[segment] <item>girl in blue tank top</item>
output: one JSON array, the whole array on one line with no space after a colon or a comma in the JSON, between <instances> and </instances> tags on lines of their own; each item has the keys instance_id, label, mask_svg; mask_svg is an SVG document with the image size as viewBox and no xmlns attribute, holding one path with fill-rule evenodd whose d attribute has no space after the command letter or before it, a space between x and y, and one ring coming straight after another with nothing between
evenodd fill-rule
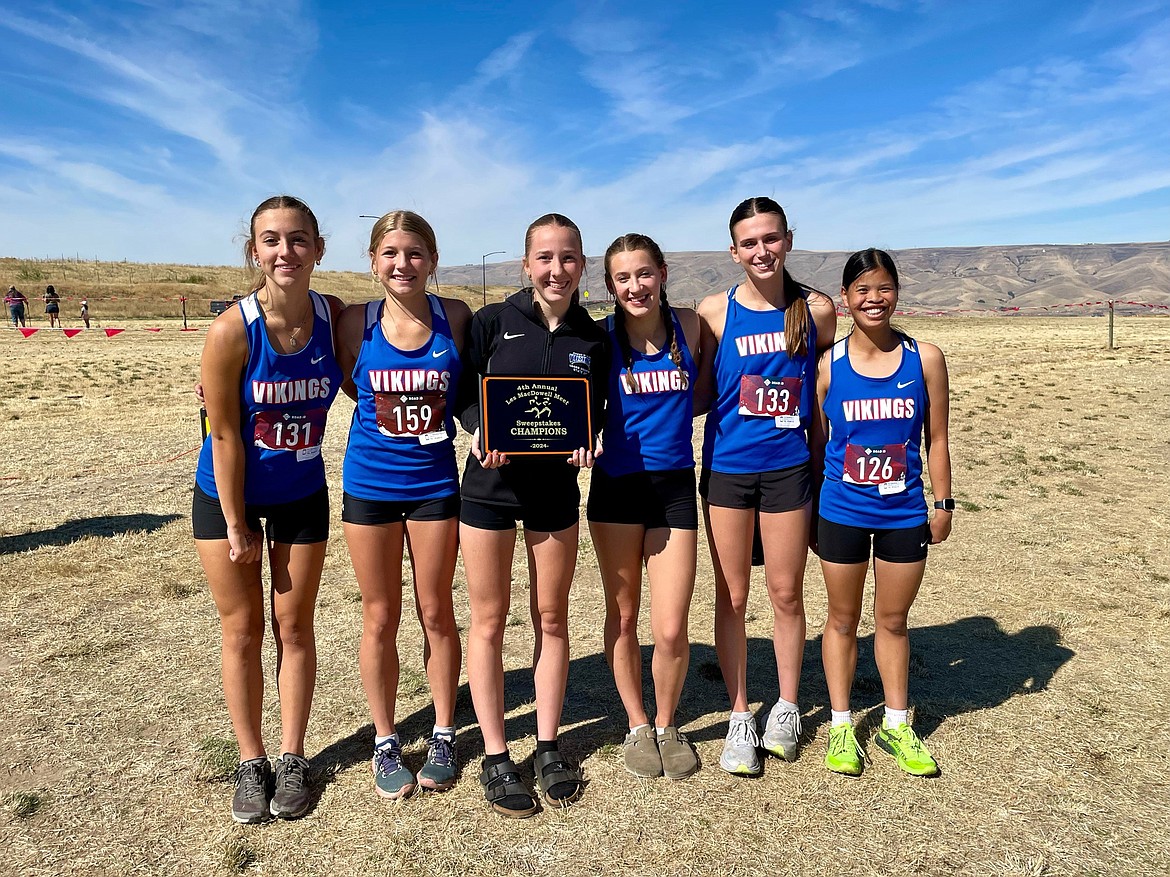
<instances>
[{"instance_id":1,"label":"girl in blue tank top","mask_svg":"<svg viewBox=\"0 0 1170 877\"><path fill-rule=\"evenodd\" d=\"M821 650L831 702L832 720L825 763L828 770L849 775L860 774L864 758L852 726L850 695L857 659L857 635L865 580L872 554L875 583L875 645L885 698L885 717L874 743L894 758L901 769L917 776L937 773L937 764L908 722L908 677L909 665L908 614L923 579L928 545L940 543L949 536L954 505L948 444L948 379L944 356L935 345L916 341L891 327L898 300L898 273L886 252L872 249L852 254L844 269L841 294L855 329L822 357L817 382L818 412L812 435L813 456L824 476L820 494L817 546L828 594L828 612ZM936 512L928 523L923 491L921 449L926 449Z\"/></svg>"},{"instance_id":2,"label":"girl in blue tank top","mask_svg":"<svg viewBox=\"0 0 1170 877\"><path fill-rule=\"evenodd\" d=\"M279 195L262 203L253 214L245 253L248 264L259 269L261 280L249 296L219 316L209 329L202 357L201 382L210 428L200 456L193 502L193 527L199 556L221 619L223 691L241 755L231 813L237 822L256 823L272 816L296 819L311 807L304 740L315 680L314 612L329 528L329 507L320 447L328 410L341 384L342 374L334 354L332 323L343 307L339 300L310 291L311 274L325 252L316 217L301 200ZM281 755L272 771L261 735L261 715L264 698L260 635L266 624L260 564L266 542L271 566L273 632L278 641L276 667L281 709Z\"/></svg>"},{"instance_id":3,"label":"girl in blue tank top","mask_svg":"<svg viewBox=\"0 0 1170 877\"><path fill-rule=\"evenodd\" d=\"M699 769L694 750L674 723L689 660L688 614L696 573L697 518L692 431L697 368L691 351L699 348L698 316L689 308L671 308L666 299L667 266L660 247L646 235L627 234L612 242L605 255L605 283L615 299L615 314L606 321L614 353L610 371L603 453L596 459L586 512L606 596L605 649L628 720L629 731L622 746L626 769L637 776L682 779ZM641 649L637 633L644 557L649 580L654 651L654 721L652 725L643 698Z\"/></svg>"},{"instance_id":4,"label":"girl in blue tank top","mask_svg":"<svg viewBox=\"0 0 1170 877\"><path fill-rule=\"evenodd\" d=\"M345 494L372 501L407 501L438 498L459 493L454 445L453 399L462 371L460 352L445 312L443 300L458 310L459 305L424 292L433 329L428 340L413 350L401 350L389 341L383 328L386 300L366 303L363 314L365 325L351 375L357 396L342 473Z\"/></svg>"},{"instance_id":5,"label":"girl in blue tank top","mask_svg":"<svg viewBox=\"0 0 1170 877\"><path fill-rule=\"evenodd\" d=\"M395 211L382 216L372 228L369 247L371 270L385 291L382 300L347 310L339 325L339 358L356 400L343 469L343 523L361 596L364 622L358 661L375 729L372 763L376 794L389 799L403 798L418 788L449 790L457 777L454 713L462 650L453 612L452 585L457 549L459 499L453 441L453 405L462 369L462 351L471 313L465 302L426 293L427 280L435 275L438 253L434 231L424 218L410 211ZM435 723L424 762L416 775L404 761L394 718L399 665L396 642L402 607L402 565L405 546L409 546L415 595L424 633L424 661L435 710Z\"/></svg>"},{"instance_id":6,"label":"girl in blue tank top","mask_svg":"<svg viewBox=\"0 0 1170 877\"><path fill-rule=\"evenodd\" d=\"M330 302L322 294L308 290L314 316L312 330L305 342L287 353L278 352L269 337L268 324L262 313L258 291L236 303L244 324L248 349L241 399L240 420L244 454L244 502L267 505L304 498L326 485L321 449L328 410L343 382L334 352L333 328ZM213 463L212 438L209 434L201 448L195 482L209 497L219 498Z\"/></svg>"},{"instance_id":7,"label":"girl in blue tank top","mask_svg":"<svg viewBox=\"0 0 1170 877\"><path fill-rule=\"evenodd\" d=\"M812 411L814 371L817 351L833 342L836 312L829 298L796 283L783 266L793 240L782 208L770 198L751 198L738 205L729 220L732 259L744 269L744 280L728 292L703 299L698 310L703 329L699 382L713 385L713 401L705 426L700 487L715 575L716 602L715 615L716 645L732 711L719 765L732 774L755 775L762 770L759 747L787 760L795 759L801 727L797 699L805 637L803 577L809 531L811 491L807 429ZM775 615L773 634L780 693L761 737L747 694L746 615L753 540L758 522L769 594Z\"/></svg>"}]
</instances>

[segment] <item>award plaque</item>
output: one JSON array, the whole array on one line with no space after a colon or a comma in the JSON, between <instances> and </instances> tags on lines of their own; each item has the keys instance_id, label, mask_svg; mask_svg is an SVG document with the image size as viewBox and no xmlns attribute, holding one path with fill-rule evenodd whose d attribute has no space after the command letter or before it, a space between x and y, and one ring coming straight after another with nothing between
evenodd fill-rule
<instances>
[{"instance_id":1,"label":"award plaque","mask_svg":"<svg viewBox=\"0 0 1170 877\"><path fill-rule=\"evenodd\" d=\"M527 376L523 377L490 375L481 379L481 446L484 452L497 451L512 456L557 454L570 455L578 448L594 449L590 386L586 377Z\"/></svg>"}]
</instances>

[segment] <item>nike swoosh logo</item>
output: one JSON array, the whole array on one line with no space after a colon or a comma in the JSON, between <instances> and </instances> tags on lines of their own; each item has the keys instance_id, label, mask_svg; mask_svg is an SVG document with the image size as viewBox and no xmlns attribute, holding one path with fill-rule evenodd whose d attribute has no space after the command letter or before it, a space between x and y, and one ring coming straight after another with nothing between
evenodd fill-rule
<instances>
[{"instance_id":1,"label":"nike swoosh logo","mask_svg":"<svg viewBox=\"0 0 1170 877\"><path fill-rule=\"evenodd\" d=\"M311 359L311 365L315 365L322 361L326 356L324 354L316 358Z\"/></svg>"},{"instance_id":2,"label":"nike swoosh logo","mask_svg":"<svg viewBox=\"0 0 1170 877\"><path fill-rule=\"evenodd\" d=\"M897 389L903 389L915 383L915 380L904 382L897 382Z\"/></svg>"},{"instance_id":3,"label":"nike swoosh logo","mask_svg":"<svg viewBox=\"0 0 1170 877\"><path fill-rule=\"evenodd\" d=\"M927 545L930 543L926 542L924 542L920 544L920 548L927 547Z\"/></svg>"},{"instance_id":4,"label":"nike swoosh logo","mask_svg":"<svg viewBox=\"0 0 1170 877\"><path fill-rule=\"evenodd\" d=\"M525 333L511 333L505 332L503 336L503 340L511 340L516 338L523 337Z\"/></svg>"},{"instance_id":5,"label":"nike swoosh logo","mask_svg":"<svg viewBox=\"0 0 1170 877\"><path fill-rule=\"evenodd\" d=\"M438 358L446 354L449 349L444 349L441 351L432 351L432 358Z\"/></svg>"}]
</instances>

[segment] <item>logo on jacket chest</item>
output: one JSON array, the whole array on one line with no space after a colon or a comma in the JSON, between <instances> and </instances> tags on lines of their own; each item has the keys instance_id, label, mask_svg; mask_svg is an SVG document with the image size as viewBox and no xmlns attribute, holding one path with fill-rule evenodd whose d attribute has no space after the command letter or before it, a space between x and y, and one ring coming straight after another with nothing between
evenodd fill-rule
<instances>
[{"instance_id":1,"label":"logo on jacket chest","mask_svg":"<svg viewBox=\"0 0 1170 877\"><path fill-rule=\"evenodd\" d=\"M590 355L581 353L571 352L568 354L569 360L569 366L571 370L579 374L586 375L590 375L591 359Z\"/></svg>"}]
</instances>

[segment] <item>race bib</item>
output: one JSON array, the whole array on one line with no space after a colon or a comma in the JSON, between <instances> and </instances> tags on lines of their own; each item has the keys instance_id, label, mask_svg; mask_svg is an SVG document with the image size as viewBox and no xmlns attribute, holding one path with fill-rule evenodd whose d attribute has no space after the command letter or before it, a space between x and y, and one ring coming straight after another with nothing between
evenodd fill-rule
<instances>
[{"instance_id":1,"label":"race bib","mask_svg":"<svg viewBox=\"0 0 1170 877\"><path fill-rule=\"evenodd\" d=\"M291 412L275 410L259 411L254 418L254 445L268 450L298 451L298 460L315 454L307 455L301 452L319 448L322 440L326 422L327 409L321 408L305 411Z\"/></svg>"},{"instance_id":2,"label":"race bib","mask_svg":"<svg viewBox=\"0 0 1170 877\"><path fill-rule=\"evenodd\" d=\"M870 447L847 443L843 473L843 480L849 483L865 485L877 485L881 496L903 492L906 488L905 484L907 468L905 444L898 444Z\"/></svg>"},{"instance_id":3,"label":"race bib","mask_svg":"<svg viewBox=\"0 0 1170 877\"><path fill-rule=\"evenodd\" d=\"M794 377L770 377L755 375L741 375L741 382L738 414L746 416L774 418L776 427L788 429L800 428L800 398L802 386L802 379Z\"/></svg>"},{"instance_id":4,"label":"race bib","mask_svg":"<svg viewBox=\"0 0 1170 877\"><path fill-rule=\"evenodd\" d=\"M382 435L393 437L417 437L421 444L430 444L448 439L445 424L446 396L443 392L427 393L403 393L375 392L376 424Z\"/></svg>"}]
</instances>

